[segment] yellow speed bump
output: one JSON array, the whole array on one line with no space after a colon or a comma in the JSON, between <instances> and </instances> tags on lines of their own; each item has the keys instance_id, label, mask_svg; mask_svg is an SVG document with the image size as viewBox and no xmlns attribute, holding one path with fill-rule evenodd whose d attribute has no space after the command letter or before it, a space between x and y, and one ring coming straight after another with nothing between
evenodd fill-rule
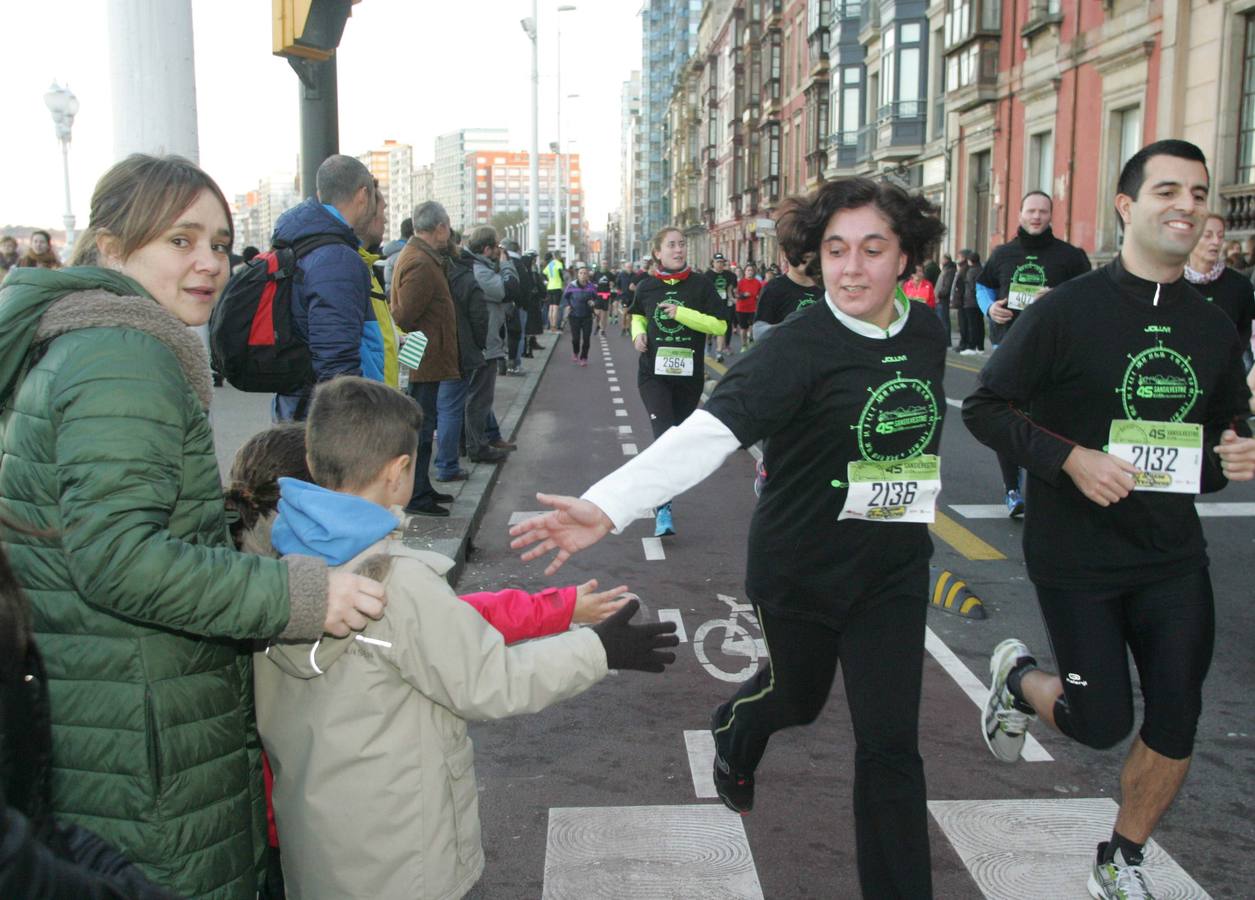
<instances>
[{"instance_id":1,"label":"yellow speed bump","mask_svg":"<svg viewBox=\"0 0 1255 900\"><path fill-rule=\"evenodd\" d=\"M982 601L972 594L966 583L948 570L934 570L932 572L932 580L930 592L930 602L935 608L966 618L983 620L987 617Z\"/></svg>"}]
</instances>

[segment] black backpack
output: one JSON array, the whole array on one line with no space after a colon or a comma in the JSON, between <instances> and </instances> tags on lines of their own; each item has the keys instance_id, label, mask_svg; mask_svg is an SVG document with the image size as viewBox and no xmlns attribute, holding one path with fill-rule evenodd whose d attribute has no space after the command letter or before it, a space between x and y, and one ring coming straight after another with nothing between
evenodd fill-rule
<instances>
[{"instance_id":1,"label":"black backpack","mask_svg":"<svg viewBox=\"0 0 1255 900\"><path fill-rule=\"evenodd\" d=\"M292 307L293 284L303 276L296 263L313 250L334 243L350 244L344 237L322 233L295 242L275 241L271 250L258 255L230 278L211 314L209 332L213 368L240 391L286 394L296 394L315 382L309 345L297 332Z\"/></svg>"}]
</instances>

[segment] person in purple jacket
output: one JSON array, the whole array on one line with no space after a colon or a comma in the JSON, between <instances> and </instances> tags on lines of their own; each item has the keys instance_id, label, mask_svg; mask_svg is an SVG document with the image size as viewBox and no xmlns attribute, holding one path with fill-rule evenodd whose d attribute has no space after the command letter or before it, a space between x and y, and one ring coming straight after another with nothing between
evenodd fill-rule
<instances>
[{"instance_id":1,"label":"person in purple jacket","mask_svg":"<svg viewBox=\"0 0 1255 900\"><path fill-rule=\"evenodd\" d=\"M586 367L591 337L594 304L597 299L597 286L591 281L589 270L585 264L578 264L576 279L567 285L562 296L571 328L572 340L572 361Z\"/></svg>"}]
</instances>

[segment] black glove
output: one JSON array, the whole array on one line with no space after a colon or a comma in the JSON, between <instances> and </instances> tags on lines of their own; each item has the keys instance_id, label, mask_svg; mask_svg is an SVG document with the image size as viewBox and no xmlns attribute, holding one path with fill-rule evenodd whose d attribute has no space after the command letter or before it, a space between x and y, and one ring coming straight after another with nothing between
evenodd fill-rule
<instances>
[{"instance_id":1,"label":"black glove","mask_svg":"<svg viewBox=\"0 0 1255 900\"><path fill-rule=\"evenodd\" d=\"M633 625L628 622L639 609L639 601L633 598L617 612L592 628L602 642L606 654L608 668L635 670L656 673L664 672L665 666L675 661L675 653L663 652L662 648L678 646L679 641L675 633L677 625L673 622Z\"/></svg>"}]
</instances>

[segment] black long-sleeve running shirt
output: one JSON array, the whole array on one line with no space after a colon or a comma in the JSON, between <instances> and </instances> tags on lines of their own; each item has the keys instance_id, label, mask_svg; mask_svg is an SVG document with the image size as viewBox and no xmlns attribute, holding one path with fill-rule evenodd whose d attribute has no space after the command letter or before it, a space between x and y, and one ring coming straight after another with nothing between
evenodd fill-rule
<instances>
[{"instance_id":1,"label":"black long-sleeve running shirt","mask_svg":"<svg viewBox=\"0 0 1255 900\"><path fill-rule=\"evenodd\" d=\"M1028 308L980 374L980 387L963 403L963 420L976 438L1027 469L1029 477L1023 547L1030 577L1038 584L1062 588L1094 588L1149 583L1206 566L1205 542L1192 495L1135 491L1117 503L1102 508L1085 497L1061 468L1074 446L1105 450L1112 420L1124 419L1195 423L1203 426L1202 491L1219 490L1226 482L1213 449L1225 427L1246 434L1249 391L1245 383L1236 331L1220 309L1204 301L1184 279L1161 286L1128 273L1118 258L1105 267L1067 282Z\"/></svg>"}]
</instances>

